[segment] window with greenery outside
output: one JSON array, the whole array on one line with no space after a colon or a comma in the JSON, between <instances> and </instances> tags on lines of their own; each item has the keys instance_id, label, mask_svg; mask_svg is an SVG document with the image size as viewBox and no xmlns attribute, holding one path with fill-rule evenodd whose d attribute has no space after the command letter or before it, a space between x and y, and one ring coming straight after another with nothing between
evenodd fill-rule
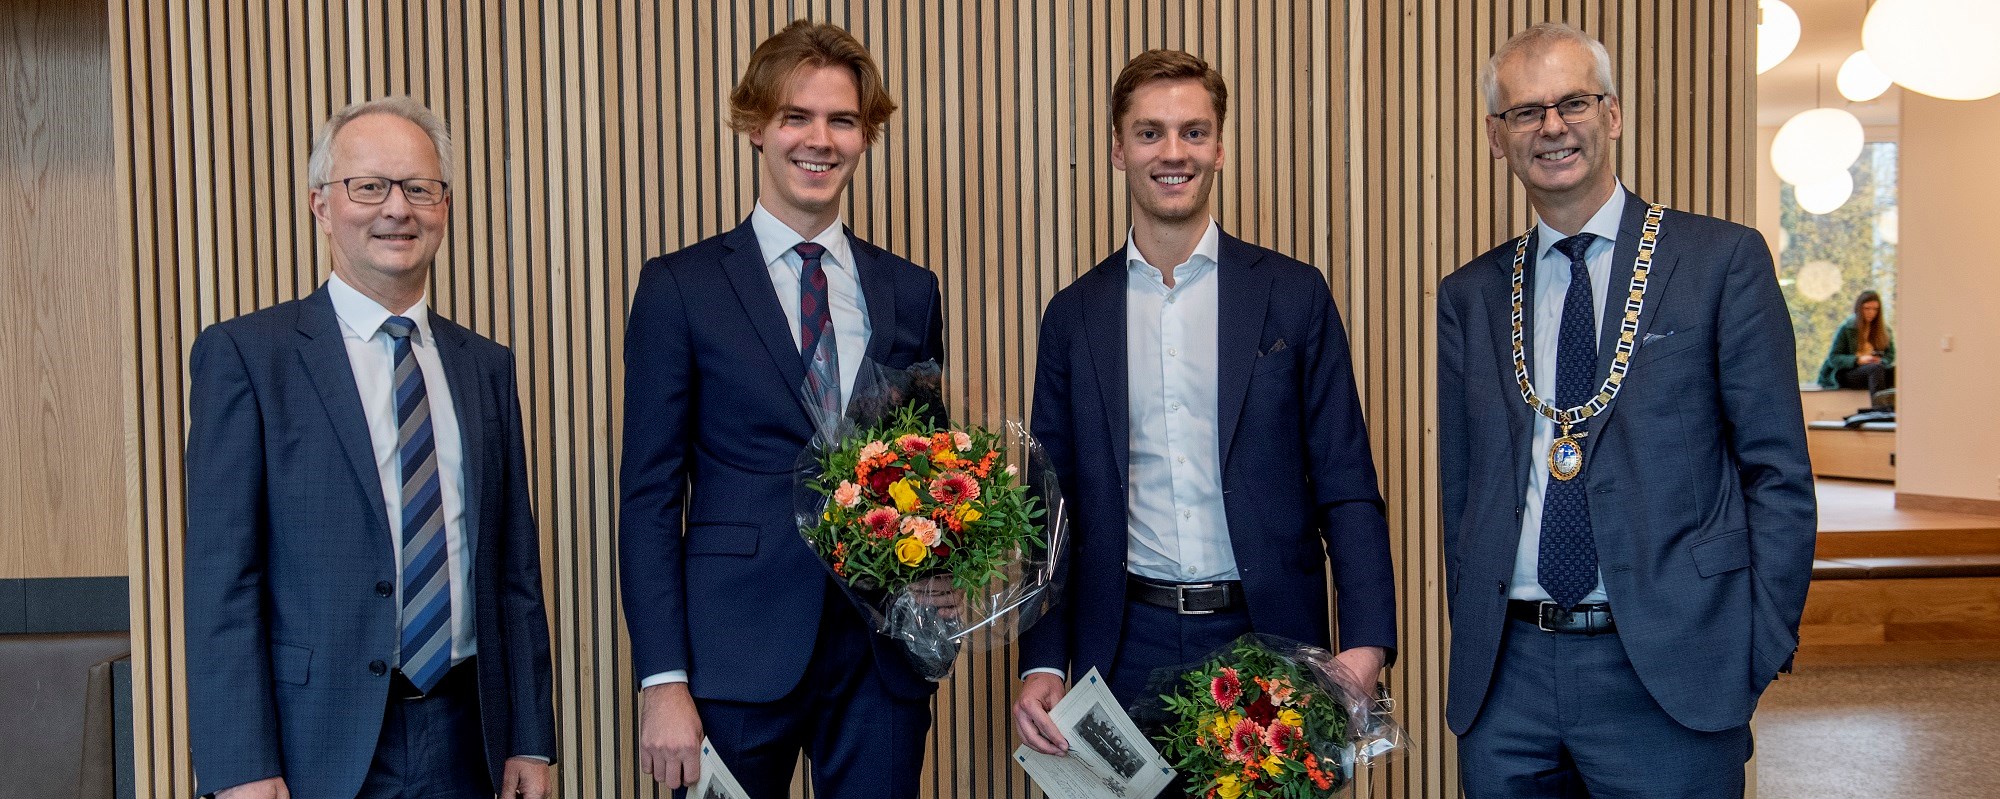
<instances>
[{"instance_id":1,"label":"window with greenery outside","mask_svg":"<svg viewBox=\"0 0 2000 799\"><path fill-rule=\"evenodd\" d=\"M1872 289L1881 295L1883 313L1894 334L1897 221L1897 145L1892 142L1869 143L1851 170L1855 190L1847 202L1829 214L1815 215L1798 206L1791 185L1782 186L1780 201L1781 229L1778 258L1780 283L1789 308L1797 342L1796 365L1799 382L1813 384L1840 325L1852 314L1855 297L1862 291Z\"/></svg>"}]
</instances>

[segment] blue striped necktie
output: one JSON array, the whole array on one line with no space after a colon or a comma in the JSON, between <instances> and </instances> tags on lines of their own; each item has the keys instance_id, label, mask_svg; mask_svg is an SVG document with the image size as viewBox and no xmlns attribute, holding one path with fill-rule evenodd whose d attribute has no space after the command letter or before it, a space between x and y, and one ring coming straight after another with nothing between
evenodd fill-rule
<instances>
[{"instance_id":1,"label":"blue striped necktie","mask_svg":"<svg viewBox=\"0 0 2000 799\"><path fill-rule=\"evenodd\" d=\"M420 691L428 693L448 669L451 657L451 596L441 488L431 414L423 374L413 354L412 339L416 326L411 319L392 315L382 326L394 341L394 392L398 430L398 458L401 482L401 591L400 626L401 672Z\"/></svg>"},{"instance_id":2,"label":"blue striped necktie","mask_svg":"<svg viewBox=\"0 0 2000 799\"><path fill-rule=\"evenodd\" d=\"M1538 581L1556 604L1566 609L1576 606L1596 585L1598 565L1584 479L1558 480L1551 475L1547 483L1542 511L1538 561ZM1558 241L1554 247L1570 259L1570 283L1565 296L1558 338L1556 407L1569 408L1588 403L1597 389L1592 385L1596 369L1596 329L1592 290L1584 255L1595 235L1584 233Z\"/></svg>"},{"instance_id":3,"label":"blue striped necktie","mask_svg":"<svg viewBox=\"0 0 2000 799\"><path fill-rule=\"evenodd\" d=\"M802 257L800 318L801 322L801 353L806 372L809 398L822 411L836 418L841 412L840 372L835 333L828 303L828 282L821 262L827 247L813 242L801 242L793 248Z\"/></svg>"}]
</instances>

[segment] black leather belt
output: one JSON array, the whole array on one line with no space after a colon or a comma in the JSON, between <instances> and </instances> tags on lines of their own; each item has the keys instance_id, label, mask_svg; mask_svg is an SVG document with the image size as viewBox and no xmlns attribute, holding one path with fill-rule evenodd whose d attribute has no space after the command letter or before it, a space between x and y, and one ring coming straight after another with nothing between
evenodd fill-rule
<instances>
[{"instance_id":1,"label":"black leather belt","mask_svg":"<svg viewBox=\"0 0 2000 799\"><path fill-rule=\"evenodd\" d=\"M1166 583L1156 582L1128 574L1128 598L1172 610L1181 615L1205 615L1240 609L1244 605L1240 581L1218 581L1198 583Z\"/></svg>"},{"instance_id":2,"label":"black leather belt","mask_svg":"<svg viewBox=\"0 0 2000 799\"><path fill-rule=\"evenodd\" d=\"M1553 602L1541 602L1522 600L1510 600L1508 604L1508 615L1514 619L1535 624L1543 631L1557 633L1593 635L1617 631L1609 605L1602 603L1580 604L1566 612Z\"/></svg>"},{"instance_id":3,"label":"black leather belt","mask_svg":"<svg viewBox=\"0 0 2000 799\"><path fill-rule=\"evenodd\" d=\"M449 668L428 693L420 692L400 669L391 671L390 698L398 700L416 700L437 697L473 687L476 681L475 657L464 661Z\"/></svg>"}]
</instances>

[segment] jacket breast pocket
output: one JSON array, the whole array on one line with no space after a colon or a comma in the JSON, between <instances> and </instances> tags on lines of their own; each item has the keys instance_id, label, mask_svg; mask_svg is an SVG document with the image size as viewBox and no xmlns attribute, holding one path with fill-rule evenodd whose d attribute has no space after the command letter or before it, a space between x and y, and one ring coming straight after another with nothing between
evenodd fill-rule
<instances>
[{"instance_id":1,"label":"jacket breast pocket","mask_svg":"<svg viewBox=\"0 0 2000 799\"><path fill-rule=\"evenodd\" d=\"M1705 578L1748 567L1750 563L1750 554L1747 530L1737 530L1712 537L1694 545L1691 551L1698 573Z\"/></svg>"},{"instance_id":2,"label":"jacket breast pocket","mask_svg":"<svg viewBox=\"0 0 2000 799\"><path fill-rule=\"evenodd\" d=\"M271 648L271 657L273 678L278 682L296 685L308 684L310 673L311 648L274 642Z\"/></svg>"},{"instance_id":3,"label":"jacket breast pocket","mask_svg":"<svg viewBox=\"0 0 2000 799\"><path fill-rule=\"evenodd\" d=\"M1707 344L1712 340L1706 331L1685 330L1675 333L1671 333L1640 346L1633 354L1632 359L1634 363L1657 360Z\"/></svg>"},{"instance_id":4,"label":"jacket breast pocket","mask_svg":"<svg viewBox=\"0 0 2000 799\"><path fill-rule=\"evenodd\" d=\"M757 553L759 546L759 529L756 525L740 524L693 524L687 528L685 544L687 555L721 555L752 556Z\"/></svg>"},{"instance_id":5,"label":"jacket breast pocket","mask_svg":"<svg viewBox=\"0 0 2000 799\"><path fill-rule=\"evenodd\" d=\"M1291 368L1296 364L1296 349L1287 348L1278 351L1260 355L1254 362L1252 373L1253 377Z\"/></svg>"}]
</instances>

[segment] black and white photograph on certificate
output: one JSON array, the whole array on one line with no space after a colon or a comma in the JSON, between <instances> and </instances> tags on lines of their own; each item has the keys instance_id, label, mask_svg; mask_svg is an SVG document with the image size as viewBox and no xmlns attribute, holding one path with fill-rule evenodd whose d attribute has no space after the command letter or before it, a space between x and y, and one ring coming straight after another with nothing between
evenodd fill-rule
<instances>
[{"instance_id":1,"label":"black and white photograph on certificate","mask_svg":"<svg viewBox=\"0 0 2000 799\"><path fill-rule=\"evenodd\" d=\"M1116 701L1097 671L1093 668L1049 713L1071 746L1068 756L1049 756L1023 745L1014 752L1015 759L1050 799L1153 799L1176 775Z\"/></svg>"},{"instance_id":2,"label":"black and white photograph on certificate","mask_svg":"<svg viewBox=\"0 0 2000 799\"><path fill-rule=\"evenodd\" d=\"M706 736L703 741L700 765L700 778L688 793L688 799L749 799L747 793L735 779Z\"/></svg>"}]
</instances>

